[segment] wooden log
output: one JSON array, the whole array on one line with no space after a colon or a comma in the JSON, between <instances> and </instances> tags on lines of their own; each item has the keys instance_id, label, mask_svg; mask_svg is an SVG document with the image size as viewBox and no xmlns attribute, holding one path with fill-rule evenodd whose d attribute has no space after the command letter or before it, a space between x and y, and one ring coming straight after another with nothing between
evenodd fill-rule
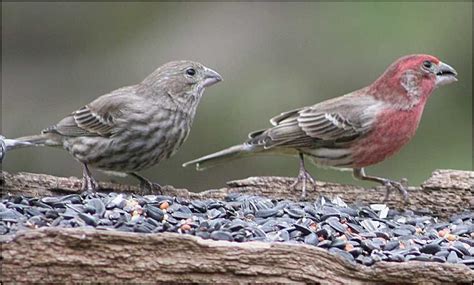
<instances>
[{"instance_id":1,"label":"wooden log","mask_svg":"<svg viewBox=\"0 0 474 285\"><path fill-rule=\"evenodd\" d=\"M169 233L149 234L102 231L89 228L64 229L60 228L44 228L19 232L14 235L0 237L2 252L2 282L48 283L65 282L149 283L153 282L232 283L260 282L265 283L312 283L345 284L462 283L471 284L474 280L474 271L461 264L447 264L413 261L400 263L388 262L379 262L370 267L351 263L320 248L299 244L251 242L242 243L206 240L194 236ZM410 199L407 205L402 204L398 195L393 195L389 207L402 207L414 210L425 208L444 218L464 210L474 210L474 171L438 170L420 187L409 187ZM203 199L208 198L221 199L233 192L260 195L276 198L298 199L300 193L288 188L294 178L274 177L251 177L247 179L229 182L228 187L196 193L167 186L163 190L167 195L178 196L189 199ZM75 177L64 178L41 174L23 173L13 174L2 172L1 186L3 195L44 196L80 192L81 181ZM321 195L330 196L338 195L347 202L378 203L383 198L385 190L381 187L365 189L357 186L318 182L316 191L308 191L309 200ZM136 187L110 183L101 183L103 191L140 192Z\"/></svg>"},{"instance_id":2,"label":"wooden log","mask_svg":"<svg viewBox=\"0 0 474 285\"><path fill-rule=\"evenodd\" d=\"M398 192L393 190L387 205L392 208L399 208L417 211L429 210L435 215L443 218L447 218L464 210L474 209L474 172L457 170L436 170L428 180L418 187L408 187L409 199L407 203L403 202ZM228 187L210 190L198 193L191 192L185 189L177 189L171 186L164 186L162 192L167 195L176 196L191 199L223 199L229 194L235 192L258 195L279 199L298 200L301 194L288 186L294 182L294 178L284 177L269 177L250 177L246 179L228 182ZM16 174L11 174L3 171L0 183L2 194L34 196L35 197L80 192L81 180L74 177L65 178L42 174L37 174L21 172ZM347 203L382 203L385 193L385 187L365 188L358 186L317 181L316 190L308 190L308 199L315 199L322 195L329 197L339 196ZM111 183L99 183L104 191L110 191L130 193L142 193L136 186Z\"/></svg>"},{"instance_id":3,"label":"wooden log","mask_svg":"<svg viewBox=\"0 0 474 285\"><path fill-rule=\"evenodd\" d=\"M46 228L40 230L21 232L8 242L2 241L2 282L49 283L93 282L108 283L132 282L137 283L176 282L209 283L311 283L340 284L398 284L471 283L474 279L474 271L468 269L465 265L461 265L413 261L400 263L388 262L379 262L369 267L349 262L322 249L312 246L283 243L248 242L244 243L204 240L194 236L169 233L153 234L144 234L107 231L98 231L91 229L70 229Z\"/></svg>"}]
</instances>

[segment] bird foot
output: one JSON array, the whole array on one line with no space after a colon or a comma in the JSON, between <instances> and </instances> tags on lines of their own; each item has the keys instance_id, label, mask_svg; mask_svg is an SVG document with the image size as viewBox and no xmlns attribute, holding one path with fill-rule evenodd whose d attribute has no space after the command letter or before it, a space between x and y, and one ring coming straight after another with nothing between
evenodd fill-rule
<instances>
[{"instance_id":1,"label":"bird foot","mask_svg":"<svg viewBox=\"0 0 474 285\"><path fill-rule=\"evenodd\" d=\"M151 181L135 172L128 173L128 174L140 181L139 187L140 189L143 193L152 194L157 193L162 194L161 190L162 186L158 183L154 183Z\"/></svg>"},{"instance_id":2,"label":"bird foot","mask_svg":"<svg viewBox=\"0 0 474 285\"><path fill-rule=\"evenodd\" d=\"M152 194L156 193L161 194L163 193L161 191L162 187L160 184L152 182L148 180L141 180L139 185L140 189L145 193Z\"/></svg>"},{"instance_id":3,"label":"bird foot","mask_svg":"<svg viewBox=\"0 0 474 285\"><path fill-rule=\"evenodd\" d=\"M90 193L97 191L99 189L99 185L95 179L91 176L84 176L82 185L81 190L85 192Z\"/></svg>"},{"instance_id":4,"label":"bird foot","mask_svg":"<svg viewBox=\"0 0 474 285\"><path fill-rule=\"evenodd\" d=\"M313 190L316 190L316 184L315 180L311 175L310 173L305 170L300 170L300 171L294 183L291 184L290 187L296 190L298 185L301 183L302 184L302 188L301 189L302 193L300 199L300 200L305 201L306 199L306 189L307 181L308 181L312 184L313 188Z\"/></svg>"},{"instance_id":5,"label":"bird foot","mask_svg":"<svg viewBox=\"0 0 474 285\"><path fill-rule=\"evenodd\" d=\"M93 178L91 174L87 165L88 164L83 163L83 181L81 190L83 191L83 195L85 195L94 194L100 187L96 180Z\"/></svg>"},{"instance_id":6,"label":"bird foot","mask_svg":"<svg viewBox=\"0 0 474 285\"><path fill-rule=\"evenodd\" d=\"M403 197L403 201L406 203L408 200L408 193L406 189L408 186L408 180L404 177L400 182L392 180L386 179L383 182L383 184L386 188L386 194L384 200L384 202L388 202L388 199L392 189L396 189L401 193Z\"/></svg>"}]
</instances>

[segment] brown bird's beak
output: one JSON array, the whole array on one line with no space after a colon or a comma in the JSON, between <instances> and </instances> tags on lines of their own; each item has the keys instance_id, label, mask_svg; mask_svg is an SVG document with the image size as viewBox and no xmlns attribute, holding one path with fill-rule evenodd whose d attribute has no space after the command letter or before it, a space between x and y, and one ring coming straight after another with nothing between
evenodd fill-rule
<instances>
[{"instance_id":1,"label":"brown bird's beak","mask_svg":"<svg viewBox=\"0 0 474 285\"><path fill-rule=\"evenodd\" d=\"M203 88L204 87L208 87L217 83L223 80L222 76L220 74L213 70L209 68L206 68L204 72Z\"/></svg>"},{"instance_id":2,"label":"brown bird's beak","mask_svg":"<svg viewBox=\"0 0 474 285\"><path fill-rule=\"evenodd\" d=\"M437 65L436 74L436 85L437 87L455 82L457 81L457 73L455 69L447 64L441 62Z\"/></svg>"}]
</instances>

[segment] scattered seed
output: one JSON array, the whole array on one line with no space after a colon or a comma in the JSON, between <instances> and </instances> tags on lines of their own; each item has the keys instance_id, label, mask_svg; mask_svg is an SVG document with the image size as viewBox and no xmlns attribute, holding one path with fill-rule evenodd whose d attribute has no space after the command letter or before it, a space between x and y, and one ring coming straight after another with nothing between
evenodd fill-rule
<instances>
[{"instance_id":1,"label":"scattered seed","mask_svg":"<svg viewBox=\"0 0 474 285\"><path fill-rule=\"evenodd\" d=\"M190 200L174 197L158 195L142 196L112 193L100 194L75 194L59 197L32 198L7 196L0 199L0 235L13 235L18 231L26 228L57 227L63 228L78 227L94 227L100 230L113 230L154 234L162 232L174 232L194 235L204 239L224 240L238 242L254 241L303 243L325 249L333 254L341 256L349 262L354 262L369 266L379 261L400 262L411 260L426 262L439 262L462 263L474 270L474 214L468 212L457 215L447 221L439 221L426 211L413 212L390 209L384 204L376 204L367 206L349 205L339 198L330 199L325 197L312 202L294 202L287 200L271 200L267 198L234 193L228 196L225 201L209 199L205 200Z\"/></svg>"}]
</instances>

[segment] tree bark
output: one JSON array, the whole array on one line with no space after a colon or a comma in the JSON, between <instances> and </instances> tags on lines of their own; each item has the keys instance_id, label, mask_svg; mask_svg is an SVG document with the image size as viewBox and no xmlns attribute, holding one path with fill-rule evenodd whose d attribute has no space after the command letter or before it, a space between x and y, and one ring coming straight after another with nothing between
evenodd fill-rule
<instances>
[{"instance_id":1,"label":"tree bark","mask_svg":"<svg viewBox=\"0 0 474 285\"><path fill-rule=\"evenodd\" d=\"M457 170L436 170L420 187L408 187L409 197L408 203L403 203L401 195L394 190L386 204L392 208L398 208L416 211L428 210L438 217L447 218L464 210L474 209L474 172ZM185 189L177 189L171 186L164 186L162 190L164 195L177 196L189 199L223 199L230 193L236 192L255 195L260 195L277 199L284 199L297 200L300 196L299 190L292 189L288 186L294 182L294 178L286 177L251 177L241 180L229 181L227 187L209 190L198 193L192 192ZM11 174L7 172L2 172L2 177L0 181L3 194L22 195L37 197L69 193L79 193L81 188L82 180L74 177L65 178L42 174L37 174L21 172L16 174ZM347 203L383 203L385 192L385 187L365 188L358 186L317 181L316 190L308 189L307 194L308 199L315 199L322 195L329 197L339 196ZM138 187L129 185L110 183L100 183L102 190L107 192L112 191L130 193L142 193Z\"/></svg>"},{"instance_id":2,"label":"tree bark","mask_svg":"<svg viewBox=\"0 0 474 285\"><path fill-rule=\"evenodd\" d=\"M474 280L474 271L462 264L447 264L413 261L400 263L388 262L379 262L370 267L351 263L320 248L299 244L251 242L242 243L206 240L194 236L169 233L146 234L96 230L92 228L61 229L57 228L45 228L19 232L13 236L0 236L0 244L2 248L2 282L55 282L131 282L142 283L146 282L241 283L255 282L268 283L384 284L421 283L464 283L471 284ZM393 194L389 206L417 210L425 208L444 218L464 210L474 210L474 171L436 170L431 177L419 187L409 187L410 198L407 205L403 205L399 196ZM261 195L276 198L298 199L300 194L287 187L293 182L293 178L273 177L252 177L242 180L228 182L228 187L196 193L167 186L162 189L165 194L191 199L215 198L220 199L233 192ZM1 186L3 195L44 196L80 192L81 181L76 178L64 178L41 174L23 173L13 174L2 172ZM346 203L354 202L377 203L383 199L385 189L381 187L366 189L357 186L318 182L316 191L308 191L309 200L321 195L330 196L339 195ZM136 187L102 182L103 191L140 192Z\"/></svg>"},{"instance_id":3,"label":"tree bark","mask_svg":"<svg viewBox=\"0 0 474 285\"><path fill-rule=\"evenodd\" d=\"M312 246L291 244L254 242L240 243L221 241L204 240L193 236L169 233L153 234L142 234L119 232L103 232L90 229L69 229L48 228L19 233L14 239L2 245L3 255L2 278L4 282L55 282L102 282L113 283L130 282L139 283L162 282L223 283L246 283L250 282L273 283L325 283L329 284L434 283L468 283L474 281L474 271L470 270L464 265L459 265L413 261L401 263L380 262L370 267L351 263L322 249Z\"/></svg>"}]
</instances>

